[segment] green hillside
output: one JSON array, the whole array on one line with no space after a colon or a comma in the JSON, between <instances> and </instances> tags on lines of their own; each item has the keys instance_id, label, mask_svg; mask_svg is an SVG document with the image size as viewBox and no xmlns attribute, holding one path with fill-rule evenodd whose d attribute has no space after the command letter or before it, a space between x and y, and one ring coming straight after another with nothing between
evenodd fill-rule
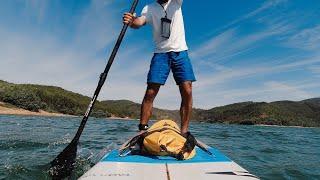
<instances>
[{"instance_id":1,"label":"green hillside","mask_svg":"<svg viewBox=\"0 0 320 180\"><path fill-rule=\"evenodd\" d=\"M208 110L198 109L194 109L192 120L201 121L216 123L241 124L263 124L272 125L295 126L313 126L320 127L320 98L314 98L301 101L280 101L268 103L264 102L242 102L214 108ZM86 96L68 91L58 87L27 84L15 84L6 82L0 80L0 100L11 105L32 111L44 110L50 112L54 112L81 116L85 111L90 100L90 98ZM139 118L140 114L140 104L126 100L107 100L96 103L92 116L97 117L109 117L113 116L120 117ZM167 110L154 108L152 119L162 119L166 118L179 119L179 110Z\"/></svg>"},{"instance_id":2,"label":"green hillside","mask_svg":"<svg viewBox=\"0 0 320 180\"><path fill-rule=\"evenodd\" d=\"M0 80L0 101L13 105L17 107L32 111L37 112L41 109L50 112L55 112L72 115L83 115L90 101L90 98L77 93L65 90L59 87L28 84L15 84L6 82ZM110 100L101 102L97 101L93 111L92 116L97 117L109 117L113 116L120 117L139 118L140 112L140 104L135 103L127 100L118 100L116 101ZM163 110L155 108L152 118L154 119L171 118L177 118L177 111Z\"/></svg>"},{"instance_id":3,"label":"green hillside","mask_svg":"<svg viewBox=\"0 0 320 180\"><path fill-rule=\"evenodd\" d=\"M135 103L131 101L127 100L109 100L105 101L102 101L102 103L106 108L107 109L114 114L116 114L120 117L124 117L139 118L140 116L140 108L141 104ZM178 119L179 117L178 111L168 110L166 110L155 108L154 107L153 112L152 119L162 119L169 118Z\"/></svg>"},{"instance_id":4,"label":"green hillside","mask_svg":"<svg viewBox=\"0 0 320 180\"><path fill-rule=\"evenodd\" d=\"M37 112L41 109L50 112L56 112L73 115L82 115L90 101L90 98L79 94L68 91L58 87L27 84L16 84L0 81L0 100L2 101L24 109ZM94 116L101 117L108 115L106 110L101 103L98 102L95 109L93 113Z\"/></svg>"},{"instance_id":5,"label":"green hillside","mask_svg":"<svg viewBox=\"0 0 320 180\"><path fill-rule=\"evenodd\" d=\"M297 102L293 101L280 101L268 103L264 102L246 102L233 104L202 111L198 113L198 120L213 122L233 123L242 124L263 124L272 125L295 126L320 126L320 98L314 98L316 99L311 99Z\"/></svg>"}]
</instances>

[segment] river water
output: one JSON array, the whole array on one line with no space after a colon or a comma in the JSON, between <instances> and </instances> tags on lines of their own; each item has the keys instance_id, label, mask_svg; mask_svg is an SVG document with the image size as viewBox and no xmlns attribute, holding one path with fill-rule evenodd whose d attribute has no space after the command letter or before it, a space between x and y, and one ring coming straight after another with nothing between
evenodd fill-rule
<instances>
[{"instance_id":1,"label":"river water","mask_svg":"<svg viewBox=\"0 0 320 180\"><path fill-rule=\"evenodd\" d=\"M276 127L262 126L227 125L219 124L199 123L193 122L191 125L191 132L199 139L209 145L217 148L233 160L252 173L258 176L262 179L320 179L320 128ZM46 169L48 163L69 143L76 131L81 119L77 117L43 117L21 116L12 116L0 115L0 179L49 179ZM80 176L93 165L107 152L118 147L126 140L131 137L136 133L138 121L122 120L111 120L90 118L82 136L77 159L76 177Z\"/></svg>"}]
</instances>

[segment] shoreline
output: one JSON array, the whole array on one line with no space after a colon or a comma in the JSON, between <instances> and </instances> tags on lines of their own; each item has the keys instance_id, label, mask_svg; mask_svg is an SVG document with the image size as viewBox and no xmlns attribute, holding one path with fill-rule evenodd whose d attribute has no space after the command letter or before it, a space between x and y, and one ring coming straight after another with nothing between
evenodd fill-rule
<instances>
[{"instance_id":1,"label":"shoreline","mask_svg":"<svg viewBox=\"0 0 320 180\"><path fill-rule=\"evenodd\" d=\"M35 112L31 111L16 107L6 103L0 101L0 115L7 115L26 116L34 116L53 117L80 117L82 116L71 115L67 114L59 113L48 112L43 110L39 110L39 112ZM114 116L110 117L104 119L110 120L114 120L116 119L123 120L135 120L128 117L123 118Z\"/></svg>"},{"instance_id":2,"label":"shoreline","mask_svg":"<svg viewBox=\"0 0 320 180\"><path fill-rule=\"evenodd\" d=\"M35 112L31 111L16 107L13 107L12 105L1 102L0 103L0 115L15 115L32 116L36 116L59 117L71 117L74 115L69 115L60 113L56 113L48 112L43 110L39 110L39 112Z\"/></svg>"},{"instance_id":3,"label":"shoreline","mask_svg":"<svg viewBox=\"0 0 320 180\"><path fill-rule=\"evenodd\" d=\"M278 125L274 125L260 124L255 124L254 126L268 127L272 127L287 128L320 128L318 127L312 127L298 126L288 126Z\"/></svg>"},{"instance_id":4,"label":"shoreline","mask_svg":"<svg viewBox=\"0 0 320 180\"><path fill-rule=\"evenodd\" d=\"M110 116L112 117L107 117L104 119L109 120L126 120L130 121L132 120L136 120L138 119L134 119L127 117L123 118L114 116Z\"/></svg>"},{"instance_id":5,"label":"shoreline","mask_svg":"<svg viewBox=\"0 0 320 180\"><path fill-rule=\"evenodd\" d=\"M7 115L26 116L34 116L53 117L82 117L80 116L70 115L66 114L49 112L43 110L39 110L39 112L35 112L31 111L16 107L6 103L0 101L0 115ZM318 127L312 127L296 126L292 126L274 125L260 124L256 124L252 126L269 127L289 128L320 128ZM102 119L111 120L123 120L132 121L136 121L139 119L133 119L128 117L122 118L123 117L110 116L112 117L107 117Z\"/></svg>"}]
</instances>

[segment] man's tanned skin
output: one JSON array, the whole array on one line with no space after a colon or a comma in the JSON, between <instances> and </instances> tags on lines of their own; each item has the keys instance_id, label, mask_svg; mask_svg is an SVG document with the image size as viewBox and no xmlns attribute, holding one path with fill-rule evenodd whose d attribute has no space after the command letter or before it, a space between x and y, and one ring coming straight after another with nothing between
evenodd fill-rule
<instances>
[{"instance_id":1,"label":"man's tanned skin","mask_svg":"<svg viewBox=\"0 0 320 180\"><path fill-rule=\"evenodd\" d=\"M192 82L190 81L186 81L179 84L179 89L181 97L180 115L181 117L181 133L184 134L188 132L190 118L191 118L193 100L192 95ZM161 84L152 83L148 83L148 84L143 101L141 107L141 113L140 124L148 124L148 122L152 114L153 104L153 102L155 98L159 91ZM129 13L125 13L123 17L123 23L127 24L132 28L137 29L145 25L146 21L145 17L135 17L133 14ZM168 0L158 0L157 2L161 4L168 2Z\"/></svg>"},{"instance_id":2,"label":"man's tanned skin","mask_svg":"<svg viewBox=\"0 0 320 180\"><path fill-rule=\"evenodd\" d=\"M136 29L140 28L140 27L145 25L146 23L146 19L143 17L138 17L136 18L133 14L129 13L124 13L123 20L123 21L125 24L129 24L130 27ZM160 4L162 4L166 3L170 0L158 0L156 1Z\"/></svg>"}]
</instances>

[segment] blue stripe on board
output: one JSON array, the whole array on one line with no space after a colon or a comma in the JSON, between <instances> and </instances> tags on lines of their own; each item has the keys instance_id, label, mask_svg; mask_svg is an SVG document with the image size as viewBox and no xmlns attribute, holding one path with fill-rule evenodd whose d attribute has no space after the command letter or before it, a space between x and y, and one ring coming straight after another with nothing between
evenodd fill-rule
<instances>
[{"instance_id":1,"label":"blue stripe on board","mask_svg":"<svg viewBox=\"0 0 320 180\"><path fill-rule=\"evenodd\" d=\"M188 160L180 161L179 161L172 157L166 156L149 156L133 155L129 155L124 157L120 157L118 154L118 150L113 150L100 161L104 162L120 162L141 163L194 163L215 162L231 162L231 160L224 155L219 151L217 149L211 148L210 147L209 151L212 152L213 156L208 154L202 150L198 148L196 148L196 156L193 158Z\"/></svg>"}]
</instances>

